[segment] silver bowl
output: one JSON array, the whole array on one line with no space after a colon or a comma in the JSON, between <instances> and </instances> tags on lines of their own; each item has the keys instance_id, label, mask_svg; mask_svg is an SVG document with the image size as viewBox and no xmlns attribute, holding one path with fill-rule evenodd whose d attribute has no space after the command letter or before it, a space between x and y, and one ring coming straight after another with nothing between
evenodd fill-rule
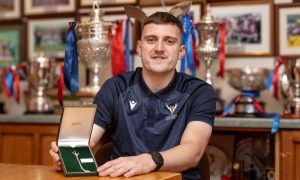
<instances>
[{"instance_id":1,"label":"silver bowl","mask_svg":"<svg viewBox=\"0 0 300 180\"><path fill-rule=\"evenodd\" d=\"M270 71L270 70L265 68L249 67L245 67L243 68L235 68L226 70L226 74L229 78L228 77L228 82L231 86L237 90L244 91L253 91L258 92L265 89L265 84L269 75Z\"/></svg>"}]
</instances>

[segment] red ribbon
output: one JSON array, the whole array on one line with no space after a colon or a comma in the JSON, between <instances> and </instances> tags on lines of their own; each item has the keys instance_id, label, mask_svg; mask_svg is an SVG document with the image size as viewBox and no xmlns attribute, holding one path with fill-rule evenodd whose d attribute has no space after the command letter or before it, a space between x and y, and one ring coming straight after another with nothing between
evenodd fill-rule
<instances>
[{"instance_id":1,"label":"red ribbon","mask_svg":"<svg viewBox=\"0 0 300 180\"><path fill-rule=\"evenodd\" d=\"M122 73L126 71L125 52L124 41L123 43L122 33L123 21L119 21L117 24L116 29L116 31L112 39L111 50L112 71L113 76Z\"/></svg>"},{"instance_id":2,"label":"red ribbon","mask_svg":"<svg viewBox=\"0 0 300 180\"><path fill-rule=\"evenodd\" d=\"M226 24L227 23L223 22L220 27L220 53L219 57L220 61L220 65L219 69L220 69L218 74L222 79L224 78L224 74L225 58L225 48L226 32Z\"/></svg>"},{"instance_id":3,"label":"red ribbon","mask_svg":"<svg viewBox=\"0 0 300 180\"><path fill-rule=\"evenodd\" d=\"M278 86L279 80L279 69L281 65L285 63L285 61L282 57L278 57L277 60L277 64L274 70L273 84L274 88L273 97L277 100L279 100L279 84Z\"/></svg>"},{"instance_id":4,"label":"red ribbon","mask_svg":"<svg viewBox=\"0 0 300 180\"><path fill-rule=\"evenodd\" d=\"M60 67L60 74L59 78L57 82L58 87L57 98L58 101L61 106L63 105L63 96L64 80L64 66L63 63Z\"/></svg>"}]
</instances>

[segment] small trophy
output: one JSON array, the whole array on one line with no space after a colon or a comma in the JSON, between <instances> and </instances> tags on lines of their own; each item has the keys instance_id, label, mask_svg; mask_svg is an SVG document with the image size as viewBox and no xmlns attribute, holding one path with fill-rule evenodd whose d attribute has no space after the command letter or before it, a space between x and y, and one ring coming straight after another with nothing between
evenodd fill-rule
<instances>
[{"instance_id":1,"label":"small trophy","mask_svg":"<svg viewBox=\"0 0 300 180\"><path fill-rule=\"evenodd\" d=\"M52 69L53 68L54 60L49 58L45 56L43 52L41 52L39 57L31 59L28 66L29 76L29 81L30 93L29 97L27 101L27 112L25 113L39 113L44 114L53 113L53 104L51 100L47 95L46 92L47 94L48 85L50 81Z\"/></svg>"},{"instance_id":2,"label":"small trophy","mask_svg":"<svg viewBox=\"0 0 300 180\"><path fill-rule=\"evenodd\" d=\"M197 51L197 55L199 59L204 61L206 66L206 77L205 79L207 83L212 84L211 71L211 67L213 60L217 59L219 55L219 47L217 43L217 37L220 25L218 21L216 21L214 17L210 15L210 8L208 4L207 9L207 13L202 19L199 23L196 24L198 28L200 33L199 40L199 45L196 50Z\"/></svg>"},{"instance_id":3,"label":"small trophy","mask_svg":"<svg viewBox=\"0 0 300 180\"><path fill-rule=\"evenodd\" d=\"M90 15L90 18L88 22L78 23L75 31L76 35L77 42L76 43L77 47L77 51L79 58L88 69L89 71L89 82L86 87L80 88L80 92L85 93L90 93L94 95L97 93L100 88L100 77L99 79L100 72L104 65L108 64L110 60L110 49L111 39L109 31L112 24L108 22L103 21L103 13L100 9L97 1L93 1L93 9Z\"/></svg>"}]
</instances>

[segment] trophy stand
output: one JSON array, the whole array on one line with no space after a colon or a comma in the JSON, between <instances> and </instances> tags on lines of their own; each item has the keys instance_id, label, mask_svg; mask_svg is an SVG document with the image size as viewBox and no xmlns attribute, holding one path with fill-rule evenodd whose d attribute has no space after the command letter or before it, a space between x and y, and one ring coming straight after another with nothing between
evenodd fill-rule
<instances>
[{"instance_id":1,"label":"trophy stand","mask_svg":"<svg viewBox=\"0 0 300 180\"><path fill-rule=\"evenodd\" d=\"M49 114L53 113L53 104L50 98L46 94L51 75L53 64L53 60L48 57L45 56L43 52L41 52L39 57L35 59L31 59L29 63L29 80L30 94L27 100L27 110L26 114Z\"/></svg>"},{"instance_id":2,"label":"trophy stand","mask_svg":"<svg viewBox=\"0 0 300 180\"><path fill-rule=\"evenodd\" d=\"M212 79L211 66L214 60L219 58L219 46L217 42L217 39L220 26L219 22L211 15L210 11L210 7L211 6L207 5L206 13L203 17L200 22L196 24L198 29L200 33L199 40L199 44L196 50L197 55L200 60L204 61L206 67L205 80L209 84L213 85ZM217 96L218 96L216 104L216 110L217 114L221 114L223 110L223 101L219 98L220 90L221 89L215 89L216 91Z\"/></svg>"}]
</instances>

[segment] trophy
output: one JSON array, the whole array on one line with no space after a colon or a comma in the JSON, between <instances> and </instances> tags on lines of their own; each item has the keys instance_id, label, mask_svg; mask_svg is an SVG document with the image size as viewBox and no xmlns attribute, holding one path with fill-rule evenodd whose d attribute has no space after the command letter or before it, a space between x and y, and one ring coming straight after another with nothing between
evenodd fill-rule
<instances>
[{"instance_id":1,"label":"trophy","mask_svg":"<svg viewBox=\"0 0 300 180\"><path fill-rule=\"evenodd\" d=\"M108 64L110 57L110 49L111 39L109 31L112 24L108 22L103 21L103 13L100 9L97 1L93 1L93 9L90 15L90 18L88 22L78 23L75 31L76 35L77 42L76 43L77 47L77 51L79 58L87 68L89 72L89 82L86 87L80 88L80 92L96 94L100 88L100 81L99 74L104 65Z\"/></svg>"},{"instance_id":2,"label":"trophy","mask_svg":"<svg viewBox=\"0 0 300 180\"><path fill-rule=\"evenodd\" d=\"M259 92L265 89L265 84L268 78L268 76L270 72L270 70L263 68L250 67L246 67L241 69L235 68L226 70L226 74L227 74L229 78L228 82L233 88L242 92L241 96L236 96L238 97L235 102L235 114L233 115L242 116L246 116L250 117L257 116L258 114L254 101L258 102L262 108L263 111L265 102L263 102L258 100L259 96Z\"/></svg>"},{"instance_id":3,"label":"trophy","mask_svg":"<svg viewBox=\"0 0 300 180\"><path fill-rule=\"evenodd\" d=\"M196 50L199 59L204 61L206 66L206 77L205 79L207 83L212 84L211 73L211 67L213 60L218 58L219 54L219 48L217 42L217 36L219 29L219 24L215 19L210 13L210 9L208 5L207 8L207 13L202 19L199 23L196 24L198 29L200 33L199 40L199 44Z\"/></svg>"},{"instance_id":4,"label":"trophy","mask_svg":"<svg viewBox=\"0 0 300 180\"><path fill-rule=\"evenodd\" d=\"M39 57L31 59L28 65L29 78L29 82L30 94L28 99L26 103L27 103L27 112L25 113L40 113L42 114L53 113L53 105L51 100L47 95L48 84L50 83L51 74L54 62L54 60L50 59L51 58L45 56L43 52L41 52Z\"/></svg>"},{"instance_id":5,"label":"trophy","mask_svg":"<svg viewBox=\"0 0 300 180\"><path fill-rule=\"evenodd\" d=\"M282 116L289 118L299 118L300 116L300 58L296 59L285 60L285 69L283 73L280 78L280 83L281 93L285 99L284 106L284 115Z\"/></svg>"}]
</instances>

